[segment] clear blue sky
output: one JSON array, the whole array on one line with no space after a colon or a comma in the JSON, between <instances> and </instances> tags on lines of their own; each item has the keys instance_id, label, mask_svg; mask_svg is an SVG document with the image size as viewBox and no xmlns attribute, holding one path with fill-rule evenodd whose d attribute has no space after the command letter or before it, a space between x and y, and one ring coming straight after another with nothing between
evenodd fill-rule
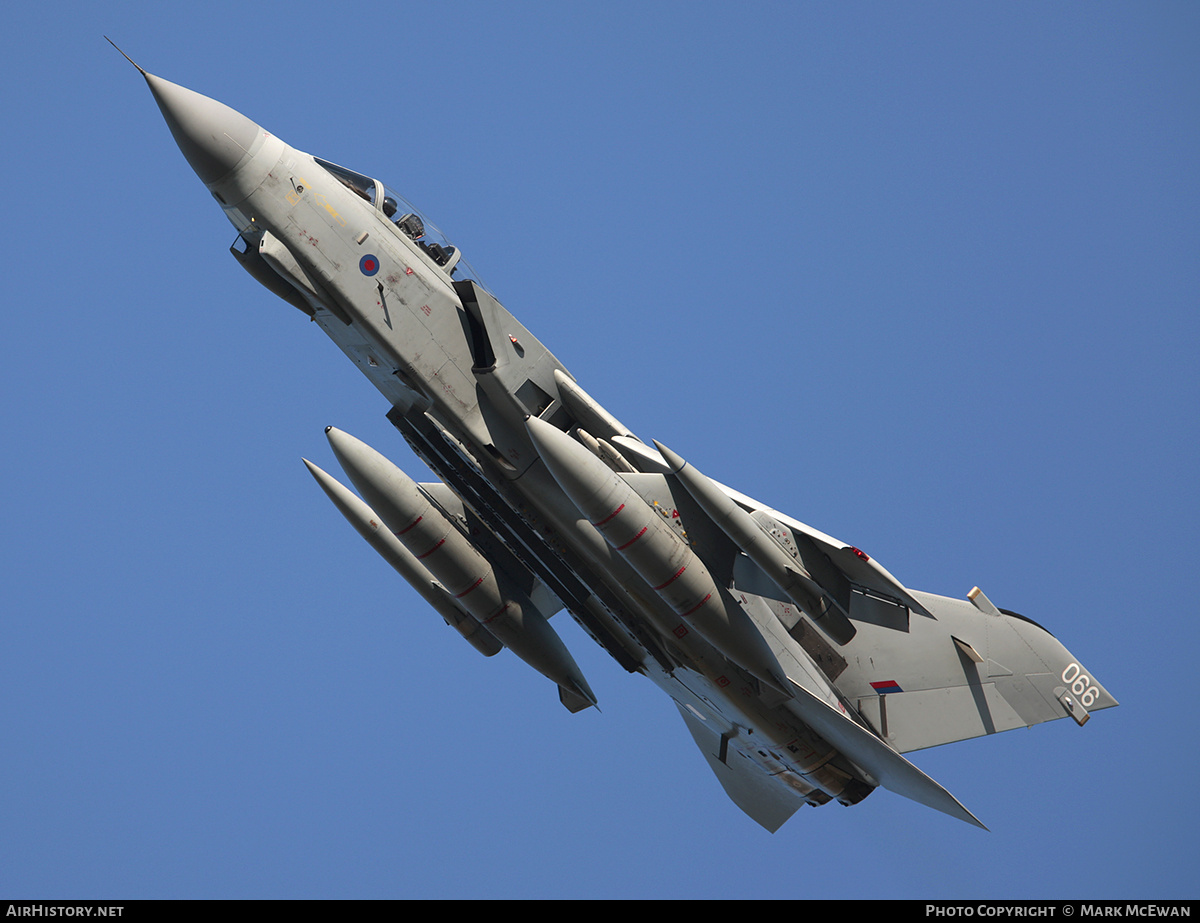
<instances>
[{"instance_id":1,"label":"clear blue sky","mask_svg":"<svg viewBox=\"0 0 1200 923\"><path fill-rule=\"evenodd\" d=\"M1194 4L557 3L355 4L352 15L317 3L89 4L15 5L0 41L5 133L5 334L0 343L4 417L0 721L0 897L1195 897L1197 553L1200 12ZM1123 703L1081 729L1065 721L917 754L914 759L990 826L988 834L880 790L856 808L805 809L771 837L728 803L667 699L645 680L624 673L572 624L555 620L599 696L603 713L566 714L547 682L511 657L479 658L347 527L301 466L300 455L335 468L321 430L332 423L375 445L420 479L430 478L385 420L386 404L313 324L255 284L226 253L234 233L175 147L142 79L101 37L107 33L148 70L233 105L293 145L382 178L441 223L503 302L621 419L735 487L867 551L910 587L961 596L973 586L1049 627Z\"/></svg>"}]
</instances>

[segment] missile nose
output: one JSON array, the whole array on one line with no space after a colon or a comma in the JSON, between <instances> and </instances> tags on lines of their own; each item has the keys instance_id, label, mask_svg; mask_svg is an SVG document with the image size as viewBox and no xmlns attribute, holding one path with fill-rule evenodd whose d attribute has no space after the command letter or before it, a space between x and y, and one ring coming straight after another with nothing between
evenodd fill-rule
<instances>
[{"instance_id":1,"label":"missile nose","mask_svg":"<svg viewBox=\"0 0 1200 923\"><path fill-rule=\"evenodd\" d=\"M339 429L331 425L325 428L325 433L332 449L336 454L340 453L345 454L349 451L353 451L356 444L361 444L361 441Z\"/></svg>"},{"instance_id":2,"label":"missile nose","mask_svg":"<svg viewBox=\"0 0 1200 923\"><path fill-rule=\"evenodd\" d=\"M256 123L222 103L143 71L144 76L177 144L195 172L206 185L211 185L228 175L261 144L263 131Z\"/></svg>"},{"instance_id":3,"label":"missile nose","mask_svg":"<svg viewBox=\"0 0 1200 923\"><path fill-rule=\"evenodd\" d=\"M685 460L677 454L656 440L652 440L664 460L671 467L671 473L677 473L683 469L687 464Z\"/></svg>"}]
</instances>

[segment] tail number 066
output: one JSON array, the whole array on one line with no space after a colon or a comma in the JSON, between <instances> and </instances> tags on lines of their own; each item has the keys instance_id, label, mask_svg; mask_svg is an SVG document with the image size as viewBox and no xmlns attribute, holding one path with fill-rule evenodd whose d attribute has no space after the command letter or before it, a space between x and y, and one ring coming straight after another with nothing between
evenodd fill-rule
<instances>
[{"instance_id":1,"label":"tail number 066","mask_svg":"<svg viewBox=\"0 0 1200 923\"><path fill-rule=\"evenodd\" d=\"M1089 676L1085 674L1077 663L1071 662L1062 673L1061 678L1064 683L1068 684L1072 692L1079 697L1080 704L1086 707L1091 707L1099 696L1099 687L1095 685Z\"/></svg>"}]
</instances>

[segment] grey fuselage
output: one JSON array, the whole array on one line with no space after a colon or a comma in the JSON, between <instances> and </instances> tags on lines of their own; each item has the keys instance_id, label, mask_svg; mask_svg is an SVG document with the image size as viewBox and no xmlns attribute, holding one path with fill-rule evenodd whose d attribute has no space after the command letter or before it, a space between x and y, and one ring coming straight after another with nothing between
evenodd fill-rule
<instances>
[{"instance_id":1,"label":"grey fuselage","mask_svg":"<svg viewBox=\"0 0 1200 923\"><path fill-rule=\"evenodd\" d=\"M445 484L421 488L464 533L467 520L487 533L482 552L533 608L548 617L561 606L628 671L644 674L670 695L730 797L772 831L802 804L857 803L879 784L975 824L979 822L899 753L1068 715L1077 719L1116 703L1048 632L979 598L956 600L910 591L863 552L698 475L680 480L678 458L643 443L577 385L564 366L475 279L455 248L435 237L432 225L381 183L293 148L233 110L142 71L181 148L241 236L233 254L253 277L312 317L393 406L388 418ZM649 510L644 546L608 534L605 515L584 509L619 493L621 507ZM681 598L685 570L691 593L709 594L687 612ZM652 575L676 560L665 583Z\"/></svg>"}]
</instances>

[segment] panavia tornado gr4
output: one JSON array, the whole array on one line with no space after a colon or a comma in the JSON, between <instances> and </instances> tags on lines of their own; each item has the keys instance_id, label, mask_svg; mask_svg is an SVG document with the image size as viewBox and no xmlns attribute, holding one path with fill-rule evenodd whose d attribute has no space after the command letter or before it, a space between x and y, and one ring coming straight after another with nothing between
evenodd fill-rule
<instances>
[{"instance_id":1,"label":"panavia tornado gr4","mask_svg":"<svg viewBox=\"0 0 1200 923\"><path fill-rule=\"evenodd\" d=\"M140 69L181 151L239 233L231 253L254 279L312 319L392 404L387 417L440 480L418 484L378 452L333 426L325 430L333 452L357 494L309 461L308 469L347 521L484 657L508 649L555 684L561 704L574 713L597 704L595 694L549 620L564 608L626 671L643 674L669 695L726 793L750 818L774 832L802 805L855 804L880 786L969 823L983 825L955 798L902 753L1069 716L1082 726L1092 712L1118 704L1087 668L1038 623L995 606L977 587L961 600L908 589L866 553L711 480L669 447L643 442L587 392L549 350L479 282L459 251L411 204L378 180L298 150L223 104Z\"/></svg>"}]
</instances>

